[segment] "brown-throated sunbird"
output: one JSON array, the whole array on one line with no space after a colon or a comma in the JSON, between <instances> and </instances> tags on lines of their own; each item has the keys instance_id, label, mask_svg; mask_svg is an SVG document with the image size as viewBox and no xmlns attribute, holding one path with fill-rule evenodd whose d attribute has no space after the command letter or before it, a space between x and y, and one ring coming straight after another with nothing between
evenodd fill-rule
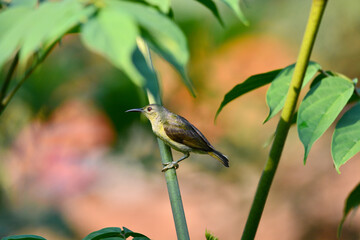
<instances>
[{"instance_id":1,"label":"brown-throated sunbird","mask_svg":"<svg viewBox=\"0 0 360 240\"><path fill-rule=\"evenodd\" d=\"M225 167L229 167L229 162L226 156L216 150L199 130L184 118L171 112L161 105L151 104L141 108L128 110L125 112L141 112L150 120L154 134L175 150L182 152L184 156L178 160L164 164L162 171L165 171L171 168L177 169L179 162L189 157L191 152L207 154L220 161Z\"/></svg>"}]
</instances>

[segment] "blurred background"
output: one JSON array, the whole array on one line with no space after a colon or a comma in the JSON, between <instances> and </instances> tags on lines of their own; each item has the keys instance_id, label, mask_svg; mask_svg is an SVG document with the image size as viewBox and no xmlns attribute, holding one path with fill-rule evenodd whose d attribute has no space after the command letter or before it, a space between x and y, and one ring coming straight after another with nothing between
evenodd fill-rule
<instances>
[{"instance_id":1,"label":"blurred background","mask_svg":"<svg viewBox=\"0 0 360 240\"><path fill-rule=\"evenodd\" d=\"M1 162L0 237L11 234L37 234L49 239L81 239L91 232L106 227L125 227L158 240L177 239L164 177L160 170L162 166L156 140L146 119L135 113L123 113L128 109L147 105L145 94L120 72L102 58L89 52L81 44L77 35L66 37L25 84L0 118L0 156ZM194 154L180 165L178 176L191 239L204 239L205 228L220 239L239 239L269 150L268 142L275 130L278 118L262 124L268 113L265 101L267 86L246 95L226 106L214 124L214 117L224 95L234 86L252 75L284 67L295 62L307 19L311 1L283 0L245 0L241 6L251 23L250 27L244 27L226 7L218 3L226 26L222 27L209 12L196 1L173 1L175 18L187 36L191 54L189 74L197 91L197 98L192 98L177 74L170 65L154 55L155 65L161 81L164 105L172 111L185 117L202 131L217 149L230 157L230 169L225 169L211 157ZM313 145L307 164L303 165L303 149L295 128L291 129L257 234L256 239L327 239L336 239L337 226L342 216L344 202L349 193L359 183L360 155L356 156L343 166L339 176L333 166L330 151L332 127ZM352 78L360 76L360 30L360 5L351 0L329 1L312 56L324 68L342 73ZM343 239L360 239L360 213L349 215L343 230ZM173 152L175 160L182 156L178 152Z\"/></svg>"}]
</instances>

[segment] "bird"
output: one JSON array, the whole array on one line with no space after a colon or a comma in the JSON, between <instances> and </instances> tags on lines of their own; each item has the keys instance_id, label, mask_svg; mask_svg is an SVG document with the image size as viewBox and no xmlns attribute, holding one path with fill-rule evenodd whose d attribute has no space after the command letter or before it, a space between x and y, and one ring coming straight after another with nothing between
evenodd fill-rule
<instances>
[{"instance_id":1,"label":"bird","mask_svg":"<svg viewBox=\"0 0 360 240\"><path fill-rule=\"evenodd\" d=\"M184 154L179 160L163 164L163 172L169 169L173 168L177 169L179 167L179 163L190 156L190 152L203 154L207 154L216 159L226 167L229 167L229 161L227 157L215 149L201 132L185 118L181 116L171 112L163 106L155 104L151 104L142 108L130 109L125 112L139 112L145 115L151 123L153 133L165 143L172 148Z\"/></svg>"}]
</instances>

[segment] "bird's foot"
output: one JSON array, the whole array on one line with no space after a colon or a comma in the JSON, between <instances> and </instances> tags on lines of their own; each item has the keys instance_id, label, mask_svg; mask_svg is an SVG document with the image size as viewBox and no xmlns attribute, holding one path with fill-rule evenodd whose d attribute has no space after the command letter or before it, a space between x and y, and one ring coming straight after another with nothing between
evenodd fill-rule
<instances>
[{"instance_id":1,"label":"bird's foot","mask_svg":"<svg viewBox=\"0 0 360 240\"><path fill-rule=\"evenodd\" d=\"M164 168L163 166L162 172L164 172L172 168L178 169L179 167L179 165L177 161L175 162L163 163Z\"/></svg>"}]
</instances>

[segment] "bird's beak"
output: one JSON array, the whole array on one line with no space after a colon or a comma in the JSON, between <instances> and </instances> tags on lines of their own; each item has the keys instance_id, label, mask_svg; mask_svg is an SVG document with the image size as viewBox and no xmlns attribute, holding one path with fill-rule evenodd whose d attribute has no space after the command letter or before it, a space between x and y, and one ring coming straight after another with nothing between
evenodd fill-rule
<instances>
[{"instance_id":1,"label":"bird's beak","mask_svg":"<svg viewBox=\"0 0 360 240\"><path fill-rule=\"evenodd\" d=\"M124 112L141 112L145 111L141 108L136 108L138 109L131 109Z\"/></svg>"}]
</instances>

